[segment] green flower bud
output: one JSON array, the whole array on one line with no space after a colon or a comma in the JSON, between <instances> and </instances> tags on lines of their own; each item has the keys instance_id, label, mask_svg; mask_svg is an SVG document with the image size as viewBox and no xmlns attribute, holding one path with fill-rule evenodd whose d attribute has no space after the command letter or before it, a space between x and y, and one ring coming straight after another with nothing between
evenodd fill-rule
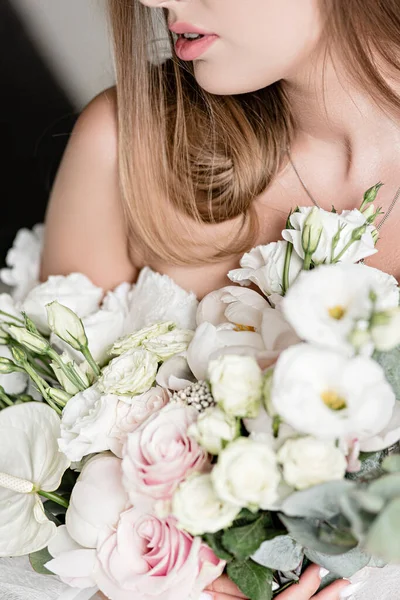
<instances>
[{"instance_id":1,"label":"green flower bud","mask_svg":"<svg viewBox=\"0 0 400 600\"><path fill-rule=\"evenodd\" d=\"M65 406L72 396L60 389L54 388L48 388L47 390L48 396L58 404L62 406Z\"/></svg>"},{"instance_id":2,"label":"green flower bud","mask_svg":"<svg viewBox=\"0 0 400 600\"><path fill-rule=\"evenodd\" d=\"M365 208L367 205L372 203L376 200L378 193L380 189L383 185L384 184L380 182L370 188L365 192L363 201L361 205L360 210L362 212L364 212Z\"/></svg>"},{"instance_id":3,"label":"green flower bud","mask_svg":"<svg viewBox=\"0 0 400 600\"><path fill-rule=\"evenodd\" d=\"M22 327L18 326L10 325L9 330L11 336L27 349L38 354L46 354L50 347L49 342L39 334L33 333Z\"/></svg>"},{"instance_id":4,"label":"green flower bud","mask_svg":"<svg viewBox=\"0 0 400 600\"><path fill-rule=\"evenodd\" d=\"M46 305L48 321L50 330L76 350L81 351L83 347L87 347L88 342L82 321L72 310L56 301L54 301Z\"/></svg>"},{"instance_id":5,"label":"green flower bud","mask_svg":"<svg viewBox=\"0 0 400 600\"><path fill-rule=\"evenodd\" d=\"M20 371L20 369L12 360L2 357L0 357L0 374L9 374L16 371Z\"/></svg>"},{"instance_id":6,"label":"green flower bud","mask_svg":"<svg viewBox=\"0 0 400 600\"><path fill-rule=\"evenodd\" d=\"M320 210L315 206L311 211L305 222L302 235L302 246L304 251L306 255L312 256L316 251L320 241L323 230L323 225L322 220L320 214Z\"/></svg>"},{"instance_id":7,"label":"green flower bud","mask_svg":"<svg viewBox=\"0 0 400 600\"><path fill-rule=\"evenodd\" d=\"M12 346L10 347L14 359L17 364L17 365L21 365L24 366L27 362L27 355L23 348Z\"/></svg>"}]
</instances>

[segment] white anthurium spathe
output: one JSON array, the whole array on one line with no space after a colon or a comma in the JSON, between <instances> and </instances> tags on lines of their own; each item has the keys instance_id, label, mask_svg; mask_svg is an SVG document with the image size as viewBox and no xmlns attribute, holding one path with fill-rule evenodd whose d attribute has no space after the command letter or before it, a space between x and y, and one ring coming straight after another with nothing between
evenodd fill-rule
<instances>
[{"instance_id":1,"label":"white anthurium spathe","mask_svg":"<svg viewBox=\"0 0 400 600\"><path fill-rule=\"evenodd\" d=\"M33 321L38 328L43 334L50 335L46 306L52 302L57 301L71 310L81 319L99 310L100 304L104 293L102 289L96 286L84 275L78 273L74 273L67 276L50 276L46 282L37 286L29 292L22 304L22 308Z\"/></svg>"},{"instance_id":2,"label":"white anthurium spathe","mask_svg":"<svg viewBox=\"0 0 400 600\"><path fill-rule=\"evenodd\" d=\"M380 312L397 307L399 302L399 288L395 278L379 270L364 265L340 264L320 266L310 271L303 271L298 279L288 291L282 302L282 310L287 320L303 340L342 351L349 355L355 354L355 348L351 342L353 332L357 329L358 333L364 333L366 354L373 350L373 343L369 344L368 323L373 311ZM371 292L375 294L375 303L371 299Z\"/></svg>"},{"instance_id":3,"label":"white anthurium spathe","mask_svg":"<svg viewBox=\"0 0 400 600\"><path fill-rule=\"evenodd\" d=\"M12 293L13 299L18 302L23 300L32 289L39 284L40 266L41 253L43 248L44 232L44 224L37 224L30 230L23 228L19 230L14 240L13 245L8 252L6 258L6 262L7 268L0 269L0 278L2 282L13 288Z\"/></svg>"},{"instance_id":4,"label":"white anthurium spathe","mask_svg":"<svg viewBox=\"0 0 400 600\"><path fill-rule=\"evenodd\" d=\"M360 452L377 452L386 449L400 441L400 402L396 401L392 417L390 420L389 424L376 435L361 442L360 447Z\"/></svg>"},{"instance_id":5,"label":"white anthurium spathe","mask_svg":"<svg viewBox=\"0 0 400 600\"><path fill-rule=\"evenodd\" d=\"M248 286L252 283L256 284L265 296L270 296L274 294L282 295L284 288L284 274L288 245L288 241L279 241L264 245L260 245L244 255L240 262L240 269L233 270L229 272L228 276L234 283L238 283L243 286ZM290 260L290 264L288 270L288 284L291 285L301 271L303 264L303 260L293 251Z\"/></svg>"},{"instance_id":6,"label":"white anthurium spathe","mask_svg":"<svg viewBox=\"0 0 400 600\"><path fill-rule=\"evenodd\" d=\"M339 439L346 442L357 439L361 442L379 434L389 423L392 417L396 401L394 393L385 376L383 369L372 359L361 356L350 358L342 353L303 343L285 350L280 356L276 364L272 382L270 402L272 408L283 420L297 431L324 439Z\"/></svg>"},{"instance_id":7,"label":"white anthurium spathe","mask_svg":"<svg viewBox=\"0 0 400 600\"><path fill-rule=\"evenodd\" d=\"M246 354L254 356L259 352L262 352L265 348L261 335L254 331L250 331L238 330L234 324L230 323L226 323L216 326L204 321L197 329L193 339L187 350L187 361L192 372L198 380L203 380L207 378L208 365L211 360L222 354L226 353L239 355Z\"/></svg>"},{"instance_id":8,"label":"white anthurium spathe","mask_svg":"<svg viewBox=\"0 0 400 600\"><path fill-rule=\"evenodd\" d=\"M341 262L355 263L376 253L375 243L373 233L377 229L372 225L367 225L366 216L358 210L344 211L340 214L326 211L322 209L317 209L322 223L322 233L317 247L311 258L315 264L332 263L335 259ZM316 207L301 207L290 216L291 229L287 229L282 232L282 237L287 241L292 243L296 254L303 259L305 255L302 242L304 228L309 217ZM357 236L357 240L350 244L353 235ZM337 235L339 239L335 245L334 240Z\"/></svg>"},{"instance_id":9,"label":"white anthurium spathe","mask_svg":"<svg viewBox=\"0 0 400 600\"><path fill-rule=\"evenodd\" d=\"M211 323L212 325L216 326L229 322L237 326L238 329L246 329L259 331L261 327L263 310L269 306L268 302L261 295L255 291L250 289L244 289L238 286L228 286L210 293L201 301L198 308L196 320L198 326L205 322Z\"/></svg>"},{"instance_id":10,"label":"white anthurium spathe","mask_svg":"<svg viewBox=\"0 0 400 600\"><path fill-rule=\"evenodd\" d=\"M105 363L108 358L108 352L115 341L125 333L130 307L130 299L132 290L132 286L127 283L123 283L113 291L108 292L102 304L101 309L82 319L83 324L88 341L88 347L95 361L101 365ZM68 344L56 335L52 333L50 340L59 350L66 351L74 360L78 362L82 361L82 354L74 349Z\"/></svg>"},{"instance_id":11,"label":"white anthurium spathe","mask_svg":"<svg viewBox=\"0 0 400 600\"><path fill-rule=\"evenodd\" d=\"M2 534L0 538L0 556L4 557L25 555L45 548L56 532L56 525L46 517L38 491L53 492L59 487L62 476L70 464L68 460L58 449L57 439L60 431L60 420L54 410L44 403L31 402L10 407L0 412L0 527Z\"/></svg>"}]
</instances>

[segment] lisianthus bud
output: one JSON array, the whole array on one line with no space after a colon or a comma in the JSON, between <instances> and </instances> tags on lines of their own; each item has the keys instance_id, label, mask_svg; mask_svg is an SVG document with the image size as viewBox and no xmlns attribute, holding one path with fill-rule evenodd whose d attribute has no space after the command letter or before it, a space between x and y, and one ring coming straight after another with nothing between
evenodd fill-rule
<instances>
[{"instance_id":1,"label":"lisianthus bud","mask_svg":"<svg viewBox=\"0 0 400 600\"><path fill-rule=\"evenodd\" d=\"M201 446L211 454L218 455L226 444L232 441L238 437L240 432L239 421L234 417L228 415L219 408L210 408L199 415L197 422L191 424L188 430L188 434L196 440L200 446Z\"/></svg>"},{"instance_id":2,"label":"lisianthus bud","mask_svg":"<svg viewBox=\"0 0 400 600\"><path fill-rule=\"evenodd\" d=\"M365 208L365 209L361 211L365 218L366 219L368 219L373 216L376 212L375 206L372 204L371 204Z\"/></svg>"},{"instance_id":3,"label":"lisianthus bud","mask_svg":"<svg viewBox=\"0 0 400 600\"><path fill-rule=\"evenodd\" d=\"M322 220L320 214L320 210L315 206L311 211L304 224L302 235L302 246L305 254L311 256L315 253L319 244L323 230L323 225Z\"/></svg>"},{"instance_id":4,"label":"lisianthus bud","mask_svg":"<svg viewBox=\"0 0 400 600\"><path fill-rule=\"evenodd\" d=\"M11 346L11 351L14 359L18 365L24 365L27 361L27 355L25 351L23 349L19 347Z\"/></svg>"},{"instance_id":5,"label":"lisianthus bud","mask_svg":"<svg viewBox=\"0 0 400 600\"><path fill-rule=\"evenodd\" d=\"M362 225L362 226L355 228L352 233L351 239L353 242L360 241L363 235L366 233L367 229L367 225Z\"/></svg>"},{"instance_id":6,"label":"lisianthus bud","mask_svg":"<svg viewBox=\"0 0 400 600\"><path fill-rule=\"evenodd\" d=\"M378 183L370 188L365 192L363 201L359 210L365 214L365 209L367 205L372 203L376 200L378 193L380 189L383 185L383 183Z\"/></svg>"},{"instance_id":7,"label":"lisianthus bud","mask_svg":"<svg viewBox=\"0 0 400 600\"><path fill-rule=\"evenodd\" d=\"M0 374L9 374L16 371L20 371L21 370L12 360L2 357L0 357Z\"/></svg>"},{"instance_id":8,"label":"lisianthus bud","mask_svg":"<svg viewBox=\"0 0 400 600\"><path fill-rule=\"evenodd\" d=\"M210 362L209 367L209 377L214 398L217 403L228 415L239 417L255 418L259 411L261 398L262 378L262 372L256 360L250 356L224 355Z\"/></svg>"},{"instance_id":9,"label":"lisianthus bud","mask_svg":"<svg viewBox=\"0 0 400 600\"><path fill-rule=\"evenodd\" d=\"M68 353L64 352L59 358L69 370L71 374L71 377L68 376L57 362L51 362L51 366L60 384L68 394L74 395L91 385L88 375L71 359ZM71 379L77 379L77 382L81 384L79 388Z\"/></svg>"},{"instance_id":10,"label":"lisianthus bud","mask_svg":"<svg viewBox=\"0 0 400 600\"><path fill-rule=\"evenodd\" d=\"M11 325L9 327L9 331L12 337L29 350L38 354L46 354L50 346L49 342L44 338L40 334L32 333L23 327Z\"/></svg>"},{"instance_id":11,"label":"lisianthus bud","mask_svg":"<svg viewBox=\"0 0 400 600\"><path fill-rule=\"evenodd\" d=\"M49 388L48 387L47 392L51 399L52 399L60 405L64 407L71 398L71 395L70 395L66 392L60 389L54 388Z\"/></svg>"},{"instance_id":12,"label":"lisianthus bud","mask_svg":"<svg viewBox=\"0 0 400 600\"><path fill-rule=\"evenodd\" d=\"M371 324L371 337L376 350L384 352L392 349L400 344L400 307L396 307L383 312L375 313L373 316Z\"/></svg>"},{"instance_id":13,"label":"lisianthus bud","mask_svg":"<svg viewBox=\"0 0 400 600\"><path fill-rule=\"evenodd\" d=\"M88 342L82 321L72 310L56 301L54 301L46 305L49 328L59 337L66 342L73 348L79 351L88 345Z\"/></svg>"}]
</instances>

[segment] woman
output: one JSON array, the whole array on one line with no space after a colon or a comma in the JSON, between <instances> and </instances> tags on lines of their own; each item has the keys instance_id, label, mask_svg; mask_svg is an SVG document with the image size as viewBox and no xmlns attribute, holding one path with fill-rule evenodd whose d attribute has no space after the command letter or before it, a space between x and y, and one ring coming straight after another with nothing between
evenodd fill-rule
<instances>
[{"instance_id":1,"label":"woman","mask_svg":"<svg viewBox=\"0 0 400 600\"><path fill-rule=\"evenodd\" d=\"M48 210L46 236L41 278L57 273L82 272L107 290L123 281L134 280L144 264L169 275L184 288L194 290L199 297L227 283L226 273L237 265L238 259L250 247L278 239L291 207L314 203L328 209L333 203L338 210L358 206L363 191L381 179L386 185L379 195L387 217L381 228L380 252L367 263L400 276L400 250L397 246L397 226L400 210L396 192L400 184L400 4L396 0L110 0L110 15L114 33L117 77L117 87L101 94L86 108L76 125L56 180ZM168 26L173 60L163 62L154 57L157 22L162 20ZM319 585L318 569L312 568L300 586L281 595L282 600L310 598ZM212 592L216 600L225 600L239 595L230 585L223 593ZM340 582L316 597L325 600L338 597Z\"/></svg>"}]
</instances>

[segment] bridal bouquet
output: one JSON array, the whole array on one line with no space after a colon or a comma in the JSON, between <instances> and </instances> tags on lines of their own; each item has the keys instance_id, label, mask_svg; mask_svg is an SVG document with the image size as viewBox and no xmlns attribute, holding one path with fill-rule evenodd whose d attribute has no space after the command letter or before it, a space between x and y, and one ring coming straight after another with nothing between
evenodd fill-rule
<instances>
[{"instance_id":1,"label":"bridal bouquet","mask_svg":"<svg viewBox=\"0 0 400 600\"><path fill-rule=\"evenodd\" d=\"M32 566L40 572L55 573L72 588L101 591L112 600L197 600L202 590L225 571L250 600L270 600L275 593L296 582L308 560L320 564L330 572L323 583L350 576L365 566L379 566L400 558L400 457L389 450L400 440L400 322L399 289L395 278L359 263L376 252L377 185L367 191L360 209L339 213L300 207L290 214L281 241L254 248L228 276L236 284L209 294L200 303L167 278L144 268L136 285L124 284L106 295L81 274L51 278L44 285L37 282L41 229L20 232L1 278L14 286L13 296L0 295L1 340L0 353L0 557L30 554Z\"/></svg>"}]
</instances>

